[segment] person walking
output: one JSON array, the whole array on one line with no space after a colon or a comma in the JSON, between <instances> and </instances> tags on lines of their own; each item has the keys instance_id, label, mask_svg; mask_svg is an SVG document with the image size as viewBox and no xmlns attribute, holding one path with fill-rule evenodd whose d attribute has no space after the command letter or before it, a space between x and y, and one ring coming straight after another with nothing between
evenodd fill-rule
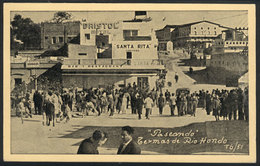
<instances>
[{"instance_id":1,"label":"person walking","mask_svg":"<svg viewBox=\"0 0 260 166\"><path fill-rule=\"evenodd\" d=\"M172 93L172 94L169 101L170 101L170 104L171 116L174 116L174 112L176 104L176 98L174 93Z\"/></svg>"},{"instance_id":2,"label":"person walking","mask_svg":"<svg viewBox=\"0 0 260 166\"><path fill-rule=\"evenodd\" d=\"M146 98L144 102L144 106L146 110L146 115L145 113L146 119L150 120L149 119L151 118L149 116L153 106L154 106L153 99L152 101L151 94L149 94Z\"/></svg>"},{"instance_id":3,"label":"person walking","mask_svg":"<svg viewBox=\"0 0 260 166\"><path fill-rule=\"evenodd\" d=\"M138 118L140 121L141 118L143 106L143 100L142 96L138 93L136 95L136 101L135 105L136 103L136 107L138 114Z\"/></svg>"},{"instance_id":4,"label":"person walking","mask_svg":"<svg viewBox=\"0 0 260 166\"><path fill-rule=\"evenodd\" d=\"M163 113L163 109L165 105L165 98L164 98L162 93L161 93L158 99L158 100L159 114L162 115Z\"/></svg>"},{"instance_id":5,"label":"person walking","mask_svg":"<svg viewBox=\"0 0 260 166\"><path fill-rule=\"evenodd\" d=\"M178 81L179 77L177 72L175 72L175 82L178 83Z\"/></svg>"}]
</instances>

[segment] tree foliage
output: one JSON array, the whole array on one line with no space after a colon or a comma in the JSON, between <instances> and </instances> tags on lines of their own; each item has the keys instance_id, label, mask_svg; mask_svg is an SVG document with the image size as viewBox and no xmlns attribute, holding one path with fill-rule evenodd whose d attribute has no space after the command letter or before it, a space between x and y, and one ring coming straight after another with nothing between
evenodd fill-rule
<instances>
[{"instance_id":1,"label":"tree foliage","mask_svg":"<svg viewBox=\"0 0 260 166\"><path fill-rule=\"evenodd\" d=\"M22 18L22 16L18 14L16 14L11 22L11 27L12 25L11 31L12 37L14 37L17 39L22 41L23 43L24 49L37 49L40 47L41 37L40 33L41 29L40 30L40 25L35 23L29 18Z\"/></svg>"},{"instance_id":2,"label":"tree foliage","mask_svg":"<svg viewBox=\"0 0 260 166\"><path fill-rule=\"evenodd\" d=\"M59 11L55 13L54 16L53 21L57 23L61 23L66 20L70 20L72 16L70 13L63 11Z\"/></svg>"}]
</instances>

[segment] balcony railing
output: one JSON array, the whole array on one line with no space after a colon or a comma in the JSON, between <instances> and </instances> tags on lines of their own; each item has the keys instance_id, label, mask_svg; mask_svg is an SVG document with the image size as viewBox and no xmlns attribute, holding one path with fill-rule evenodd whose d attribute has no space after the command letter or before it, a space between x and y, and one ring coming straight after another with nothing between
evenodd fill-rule
<instances>
[{"instance_id":1,"label":"balcony railing","mask_svg":"<svg viewBox=\"0 0 260 166\"><path fill-rule=\"evenodd\" d=\"M163 65L163 61L158 59L65 59L63 62L64 65L116 65L125 66L129 65L134 66L150 66L159 65Z\"/></svg>"}]
</instances>

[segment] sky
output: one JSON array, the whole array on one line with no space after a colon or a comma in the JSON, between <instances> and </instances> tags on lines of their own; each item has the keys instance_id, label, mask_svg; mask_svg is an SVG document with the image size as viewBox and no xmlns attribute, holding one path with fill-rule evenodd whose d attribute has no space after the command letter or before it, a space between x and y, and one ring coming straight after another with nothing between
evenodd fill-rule
<instances>
[{"instance_id":1,"label":"sky","mask_svg":"<svg viewBox=\"0 0 260 166\"><path fill-rule=\"evenodd\" d=\"M177 25L189 23L199 21L205 20L214 22L231 28L238 27L244 27L248 26L248 11L237 11L231 10L233 11L224 10L220 11L212 10L210 11L161 11L163 12L155 11L147 11L147 15L152 18L152 22L154 25L154 29L160 29L167 25ZM108 11L96 11L98 12L92 11L91 12L85 11L67 11L72 14L72 19L76 20L80 20L85 19L89 22L113 22L125 20L129 20L134 18L134 11L112 11L114 12ZM51 20L53 17L55 12L49 11L48 12L44 11L36 11L38 12L32 11L33 12L25 11L11 11L11 21L15 14L20 14L24 18L30 18L36 23L38 23Z\"/></svg>"}]
</instances>

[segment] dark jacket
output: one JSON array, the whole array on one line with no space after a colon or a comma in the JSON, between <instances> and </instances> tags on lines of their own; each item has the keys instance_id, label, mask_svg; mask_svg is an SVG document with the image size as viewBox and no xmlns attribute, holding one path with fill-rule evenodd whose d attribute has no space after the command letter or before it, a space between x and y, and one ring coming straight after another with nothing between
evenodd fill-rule
<instances>
[{"instance_id":1,"label":"dark jacket","mask_svg":"<svg viewBox=\"0 0 260 166\"><path fill-rule=\"evenodd\" d=\"M78 150L77 154L99 154L99 153L96 146L94 146L93 141L92 143L91 138L88 138L83 141L81 143Z\"/></svg>"},{"instance_id":2,"label":"dark jacket","mask_svg":"<svg viewBox=\"0 0 260 166\"><path fill-rule=\"evenodd\" d=\"M121 149L122 149L124 144L121 144L118 150L117 154L141 154L141 150L139 146L138 147L137 143L132 140L125 148L121 153Z\"/></svg>"}]
</instances>

